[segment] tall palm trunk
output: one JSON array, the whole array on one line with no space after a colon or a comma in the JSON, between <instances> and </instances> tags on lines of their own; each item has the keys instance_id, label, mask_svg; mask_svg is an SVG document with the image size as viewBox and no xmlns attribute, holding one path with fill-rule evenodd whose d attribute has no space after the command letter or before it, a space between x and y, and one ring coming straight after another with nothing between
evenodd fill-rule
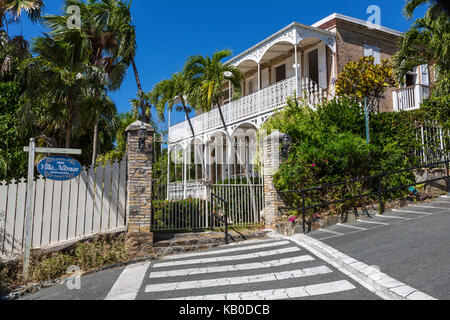
<instances>
[{"instance_id":1,"label":"tall palm trunk","mask_svg":"<svg viewBox=\"0 0 450 320\"><path fill-rule=\"evenodd\" d=\"M190 118L186 104L183 97L181 97L181 99L184 111L186 115L186 117L190 127L193 139L195 139L195 134L193 126Z\"/></svg>"},{"instance_id":2,"label":"tall palm trunk","mask_svg":"<svg viewBox=\"0 0 450 320\"><path fill-rule=\"evenodd\" d=\"M72 121L71 119L68 119L67 123L66 121L65 136L65 148L70 148L71 133Z\"/></svg>"},{"instance_id":3,"label":"tall palm trunk","mask_svg":"<svg viewBox=\"0 0 450 320\"><path fill-rule=\"evenodd\" d=\"M92 163L93 167L95 165L98 151L98 133L99 119L97 115L96 117L94 126L93 141L93 150L92 159Z\"/></svg>"},{"instance_id":4,"label":"tall palm trunk","mask_svg":"<svg viewBox=\"0 0 450 320\"><path fill-rule=\"evenodd\" d=\"M141 114L143 123L148 121L146 116L145 109L144 99L143 95L143 91L137 67L135 62L134 57L131 60L131 62L133 69L137 86L138 90L138 94L139 96L141 109L142 115Z\"/></svg>"}]
</instances>

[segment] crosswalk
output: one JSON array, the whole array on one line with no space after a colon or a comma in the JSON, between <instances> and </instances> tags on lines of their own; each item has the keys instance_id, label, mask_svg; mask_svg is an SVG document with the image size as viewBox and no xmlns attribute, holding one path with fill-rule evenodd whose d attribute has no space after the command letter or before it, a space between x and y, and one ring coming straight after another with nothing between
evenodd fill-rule
<instances>
[{"instance_id":1,"label":"crosswalk","mask_svg":"<svg viewBox=\"0 0 450 320\"><path fill-rule=\"evenodd\" d=\"M283 239L272 238L252 241L241 244L232 245L213 250L169 256L153 263L149 267L136 299L157 300L268 300L283 299L322 298L332 294L344 294L343 298L354 299L363 291L367 291L349 278L291 241ZM368 299L378 298L369 292L364 292ZM119 297L124 295L116 292Z\"/></svg>"},{"instance_id":2,"label":"crosswalk","mask_svg":"<svg viewBox=\"0 0 450 320\"><path fill-rule=\"evenodd\" d=\"M279 236L233 244L211 250L167 256L153 262L146 262L127 267L120 275L106 296L106 300L261 300L294 299L432 299L432 297L411 287L368 265L330 247L322 241L334 237L338 237L373 229L380 228L437 214L446 214L450 205L449 196L441 197L436 201L392 210L384 214L347 224L340 224L311 232L308 236L298 235L292 238Z\"/></svg>"}]
</instances>

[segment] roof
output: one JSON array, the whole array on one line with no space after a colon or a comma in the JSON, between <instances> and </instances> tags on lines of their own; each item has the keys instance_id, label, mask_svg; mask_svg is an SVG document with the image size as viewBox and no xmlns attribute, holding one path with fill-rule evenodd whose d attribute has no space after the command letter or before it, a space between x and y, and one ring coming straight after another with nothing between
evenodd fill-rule
<instances>
[{"instance_id":1,"label":"roof","mask_svg":"<svg viewBox=\"0 0 450 320\"><path fill-rule=\"evenodd\" d=\"M292 23L268 37L267 38L248 49L227 61L226 64L230 64L244 56L248 54L257 48L268 42L274 38L292 28L297 27L301 28L315 31L330 35L335 36L335 33L312 26L307 25L296 22L292 22Z\"/></svg>"},{"instance_id":2,"label":"roof","mask_svg":"<svg viewBox=\"0 0 450 320\"><path fill-rule=\"evenodd\" d=\"M392 34L398 36L402 36L404 32L402 32L389 28L378 25L376 25L360 19L347 16L338 13L334 13L311 25L314 27L318 27L333 19L338 19L346 21L365 26L371 26L374 28L384 32Z\"/></svg>"},{"instance_id":3,"label":"roof","mask_svg":"<svg viewBox=\"0 0 450 320\"><path fill-rule=\"evenodd\" d=\"M403 33L399 31L385 27L369 23L363 20L347 16L337 13L333 13L310 26L296 22L292 23L263 40L250 48L228 60L225 64L231 64L236 61L248 54L252 52L252 51L268 42L274 38L292 28L297 27L310 30L316 31L335 36L335 33L330 31L318 28L320 26L334 19L338 19L346 21L365 26L372 26L377 29L384 32L397 36L401 36Z\"/></svg>"}]
</instances>

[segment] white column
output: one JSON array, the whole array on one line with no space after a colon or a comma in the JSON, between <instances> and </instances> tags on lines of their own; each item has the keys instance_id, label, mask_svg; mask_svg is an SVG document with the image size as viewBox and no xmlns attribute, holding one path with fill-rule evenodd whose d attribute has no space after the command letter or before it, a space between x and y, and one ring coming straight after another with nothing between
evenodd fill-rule
<instances>
[{"instance_id":1,"label":"white column","mask_svg":"<svg viewBox=\"0 0 450 320\"><path fill-rule=\"evenodd\" d=\"M414 88L414 106L410 106L413 108L419 108L422 101L421 89L421 85L416 85Z\"/></svg>"},{"instance_id":2,"label":"white column","mask_svg":"<svg viewBox=\"0 0 450 320\"><path fill-rule=\"evenodd\" d=\"M229 104L232 100L232 92L231 85L231 81L228 81L229 87Z\"/></svg>"},{"instance_id":3,"label":"white column","mask_svg":"<svg viewBox=\"0 0 450 320\"><path fill-rule=\"evenodd\" d=\"M261 99L261 66L259 61L258 64L258 95L258 100L259 110L263 109L262 108L261 103L262 100Z\"/></svg>"},{"instance_id":4,"label":"white column","mask_svg":"<svg viewBox=\"0 0 450 320\"><path fill-rule=\"evenodd\" d=\"M300 96L299 85L299 72L298 57L298 53L297 44L295 44L294 49L295 68L296 86L296 96L297 98Z\"/></svg>"},{"instance_id":5,"label":"white column","mask_svg":"<svg viewBox=\"0 0 450 320\"><path fill-rule=\"evenodd\" d=\"M187 147L183 152L183 199L186 199L187 197Z\"/></svg>"},{"instance_id":6,"label":"white column","mask_svg":"<svg viewBox=\"0 0 450 320\"><path fill-rule=\"evenodd\" d=\"M393 100L393 110L394 112L399 111L398 108L398 91L396 90L394 90L392 94Z\"/></svg>"},{"instance_id":7,"label":"white column","mask_svg":"<svg viewBox=\"0 0 450 320\"><path fill-rule=\"evenodd\" d=\"M170 154L170 134L171 116L171 112L169 109L168 126L168 155L167 174L167 196L169 200L170 198L170 161L171 163Z\"/></svg>"}]
</instances>

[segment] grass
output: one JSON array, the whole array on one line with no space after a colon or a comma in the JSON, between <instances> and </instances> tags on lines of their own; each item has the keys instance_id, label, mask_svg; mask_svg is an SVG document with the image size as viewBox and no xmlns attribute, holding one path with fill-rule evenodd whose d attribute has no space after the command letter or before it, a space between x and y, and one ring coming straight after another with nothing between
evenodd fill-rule
<instances>
[{"instance_id":1,"label":"grass","mask_svg":"<svg viewBox=\"0 0 450 320\"><path fill-rule=\"evenodd\" d=\"M106 235L98 236L92 239L76 243L72 246L57 252L51 253L47 253L37 250L32 250L31 257L30 274L28 283L35 283L44 281L57 279L66 275L67 270L71 266L77 266L84 272L92 271L108 265L127 261L133 258L127 253L126 246L126 234L122 233L117 235ZM3 296L14 290L15 287L28 284L23 281L22 268L22 260L5 263L0 263L0 296Z\"/></svg>"}]
</instances>

